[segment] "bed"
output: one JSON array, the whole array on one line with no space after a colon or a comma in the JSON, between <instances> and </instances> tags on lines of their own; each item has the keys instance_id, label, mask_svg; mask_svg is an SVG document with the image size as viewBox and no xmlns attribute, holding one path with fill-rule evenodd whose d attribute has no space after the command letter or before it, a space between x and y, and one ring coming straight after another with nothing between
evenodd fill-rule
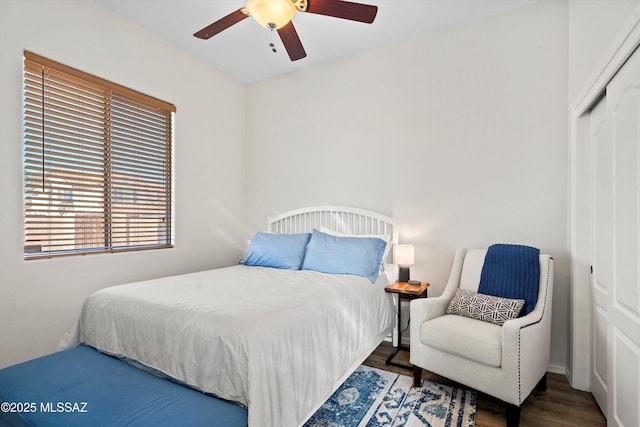
<instances>
[{"instance_id":1,"label":"bed","mask_svg":"<svg viewBox=\"0 0 640 427\"><path fill-rule=\"evenodd\" d=\"M175 427L247 427L247 410L241 406L212 397L162 378L152 375L117 358L108 356L84 345L80 345L75 348L51 354L0 370L0 427L123 427L127 426L144 427L170 426Z\"/></svg>"},{"instance_id":2,"label":"bed","mask_svg":"<svg viewBox=\"0 0 640 427\"><path fill-rule=\"evenodd\" d=\"M87 298L77 319L60 344L63 349L85 344L107 354L123 358L196 389L247 407L249 427L302 425L346 378L392 330L395 318L392 300L383 290L391 280L389 266L385 267L391 243L398 239L393 220L386 216L358 209L335 207L317 207L292 211L269 219L267 233L256 233L244 264L218 269L105 288ZM376 252L376 260L370 261L370 251ZM273 244L281 251L273 257Z\"/></svg>"}]
</instances>

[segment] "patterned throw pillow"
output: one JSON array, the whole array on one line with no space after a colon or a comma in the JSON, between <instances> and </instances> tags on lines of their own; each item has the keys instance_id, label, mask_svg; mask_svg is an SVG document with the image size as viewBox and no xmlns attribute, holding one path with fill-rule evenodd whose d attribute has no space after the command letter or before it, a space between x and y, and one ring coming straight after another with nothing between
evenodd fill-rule
<instances>
[{"instance_id":1,"label":"patterned throw pillow","mask_svg":"<svg viewBox=\"0 0 640 427\"><path fill-rule=\"evenodd\" d=\"M462 289L458 289L456 294L447 309L447 314L454 314L492 323L502 326L508 320L518 317L519 314L525 302L523 299L510 299L482 294Z\"/></svg>"}]
</instances>

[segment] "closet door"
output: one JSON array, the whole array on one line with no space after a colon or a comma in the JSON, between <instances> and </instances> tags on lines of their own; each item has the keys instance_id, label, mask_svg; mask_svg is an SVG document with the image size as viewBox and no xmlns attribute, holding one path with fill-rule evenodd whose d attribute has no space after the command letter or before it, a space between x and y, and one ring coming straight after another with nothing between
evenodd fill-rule
<instances>
[{"instance_id":1,"label":"closet door","mask_svg":"<svg viewBox=\"0 0 640 427\"><path fill-rule=\"evenodd\" d=\"M635 427L640 426L640 406L637 401L640 394L640 122L640 52L636 51L607 86L607 107L612 129L613 155L613 279L608 298L608 351L609 365L608 410L608 424L614 426Z\"/></svg>"},{"instance_id":2,"label":"closet door","mask_svg":"<svg viewBox=\"0 0 640 427\"><path fill-rule=\"evenodd\" d=\"M592 229L591 233L592 263L591 287L593 296L591 338L591 391L605 416L607 415L607 385L608 373L607 340L608 314L608 296L613 282L613 240L612 236L613 216L613 148L611 125L607 117L606 98L603 98L592 111L590 115L590 136L592 167L592 199L591 219Z\"/></svg>"}]
</instances>

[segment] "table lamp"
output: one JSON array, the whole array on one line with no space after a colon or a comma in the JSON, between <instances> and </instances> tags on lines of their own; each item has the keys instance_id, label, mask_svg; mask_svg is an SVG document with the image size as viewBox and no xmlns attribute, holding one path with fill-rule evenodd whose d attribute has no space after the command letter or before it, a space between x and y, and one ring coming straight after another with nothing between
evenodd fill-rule
<instances>
[{"instance_id":1,"label":"table lamp","mask_svg":"<svg viewBox=\"0 0 640 427\"><path fill-rule=\"evenodd\" d=\"M410 278L410 273L409 266L414 264L414 245L395 245L393 249L394 263L399 266L399 282L408 282Z\"/></svg>"}]
</instances>

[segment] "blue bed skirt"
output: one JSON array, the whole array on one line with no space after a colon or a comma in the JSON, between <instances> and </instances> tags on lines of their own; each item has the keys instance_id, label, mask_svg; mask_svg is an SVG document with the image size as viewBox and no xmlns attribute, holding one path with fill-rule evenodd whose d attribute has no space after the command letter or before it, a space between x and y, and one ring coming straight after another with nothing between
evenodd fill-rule
<instances>
[{"instance_id":1,"label":"blue bed skirt","mask_svg":"<svg viewBox=\"0 0 640 427\"><path fill-rule=\"evenodd\" d=\"M219 399L155 376L117 359L103 354L90 347L80 346L73 349L52 354L0 370L0 427L9 426L15 427L32 426L42 427L81 426L190 426L206 426L233 427L247 426L247 410L241 406Z\"/></svg>"}]
</instances>

